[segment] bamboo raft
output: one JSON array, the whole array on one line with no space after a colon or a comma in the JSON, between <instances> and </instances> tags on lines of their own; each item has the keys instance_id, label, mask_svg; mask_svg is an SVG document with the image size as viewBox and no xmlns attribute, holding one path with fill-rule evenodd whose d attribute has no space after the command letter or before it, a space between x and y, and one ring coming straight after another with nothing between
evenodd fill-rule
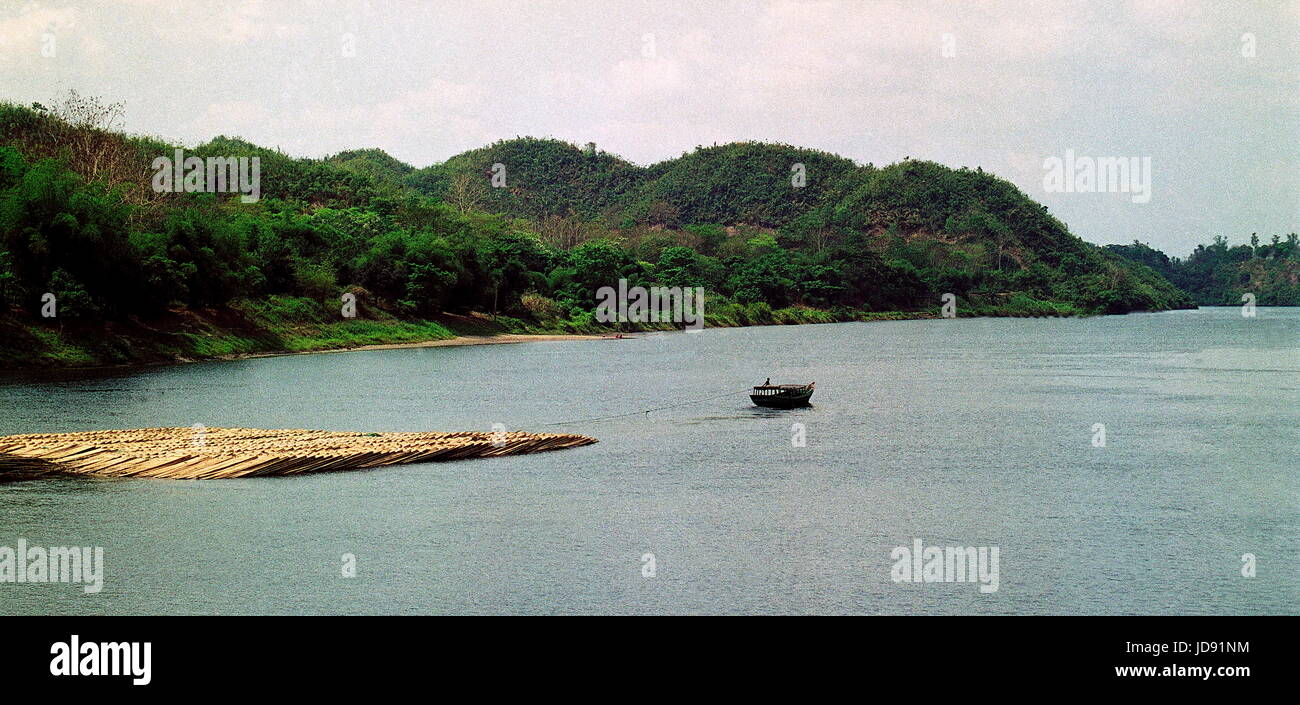
<instances>
[{"instance_id":1,"label":"bamboo raft","mask_svg":"<svg viewBox=\"0 0 1300 705\"><path fill-rule=\"evenodd\" d=\"M374 433L298 430L272 430L225 428L159 428L50 434L31 434L0 437L0 472L47 472L117 478L217 479L293 475L325 471L358 470L410 463L504 456L570 448L598 442L592 437L569 434L537 434L521 432L410 432Z\"/></svg>"}]
</instances>

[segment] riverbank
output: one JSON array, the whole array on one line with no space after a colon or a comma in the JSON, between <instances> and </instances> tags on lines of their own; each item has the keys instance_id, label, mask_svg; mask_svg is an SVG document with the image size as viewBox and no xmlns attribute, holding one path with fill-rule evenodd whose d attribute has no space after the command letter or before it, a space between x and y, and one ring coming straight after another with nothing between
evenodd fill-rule
<instances>
[{"instance_id":1,"label":"riverbank","mask_svg":"<svg viewBox=\"0 0 1300 705\"><path fill-rule=\"evenodd\" d=\"M503 334L476 336L457 336L453 338L404 343L385 343L316 350L298 351L276 351L260 353L234 354L217 357L217 359L244 359L293 355L323 354L375 350L507 344L514 344L531 342L597 340L613 340L612 335L548 334Z\"/></svg>"},{"instance_id":2,"label":"riverbank","mask_svg":"<svg viewBox=\"0 0 1300 705\"><path fill-rule=\"evenodd\" d=\"M443 314L434 319L400 319L382 311L365 310L356 318L340 318L337 311L307 298L274 297L258 301L242 300L222 310L173 309L149 320L31 319L16 313L0 317L0 369L88 368L407 347L427 347L602 339L622 333L674 330L680 326L669 323L607 325L595 323L589 315L578 320L558 319L528 322L507 316ZM765 304L726 304L711 309L705 317L706 327L733 327L938 318L940 310L902 311L825 310L799 307L772 309ZM994 305L958 305L957 316L1074 316L1086 313L1067 304L1018 300Z\"/></svg>"}]
</instances>

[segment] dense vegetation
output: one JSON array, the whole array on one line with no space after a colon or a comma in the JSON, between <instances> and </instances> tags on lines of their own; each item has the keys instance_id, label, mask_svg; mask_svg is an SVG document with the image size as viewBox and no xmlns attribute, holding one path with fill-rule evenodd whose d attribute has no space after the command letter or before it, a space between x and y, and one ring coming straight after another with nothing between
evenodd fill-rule
<instances>
[{"instance_id":1,"label":"dense vegetation","mask_svg":"<svg viewBox=\"0 0 1300 705\"><path fill-rule=\"evenodd\" d=\"M175 145L111 131L121 107L71 95L55 108L0 104L0 364L126 361L277 349L306 349L440 337L466 331L595 332L595 290L626 277L632 285L704 286L709 325L829 321L937 314L941 293L954 293L961 315L1075 315L1190 306L1192 302L1151 265L1083 242L1012 184L982 172L911 160L881 168L786 145L747 143L709 147L645 168L587 146L530 138L503 141L419 170L375 149L351 150L326 159L300 159L223 136L185 152L187 156L258 156L261 161L261 200L247 204L231 193L156 193L150 186L152 159L172 155ZM345 292L356 296L358 317L344 320L338 303ZM58 300L57 319L40 317L46 292Z\"/></svg>"},{"instance_id":2,"label":"dense vegetation","mask_svg":"<svg viewBox=\"0 0 1300 705\"><path fill-rule=\"evenodd\" d=\"M1163 253L1137 241L1130 245L1107 245L1107 249L1128 259L1148 266L1191 295L1199 305L1240 305L1244 294L1254 294L1257 305L1300 306L1300 244L1295 233L1289 233L1284 240L1280 235L1273 235L1269 244L1261 244L1257 234L1251 234L1250 243L1230 247L1224 237L1216 236L1210 245L1199 245L1187 259L1171 258Z\"/></svg>"}]
</instances>

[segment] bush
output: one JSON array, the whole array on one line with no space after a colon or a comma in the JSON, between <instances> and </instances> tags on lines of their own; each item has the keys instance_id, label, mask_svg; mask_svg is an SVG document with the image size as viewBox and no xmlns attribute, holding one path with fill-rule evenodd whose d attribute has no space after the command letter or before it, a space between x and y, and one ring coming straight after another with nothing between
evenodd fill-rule
<instances>
[{"instance_id":1,"label":"bush","mask_svg":"<svg viewBox=\"0 0 1300 705\"><path fill-rule=\"evenodd\" d=\"M562 307L552 299L530 292L521 296L521 305L524 310L537 321L549 321L559 318L562 314Z\"/></svg>"}]
</instances>

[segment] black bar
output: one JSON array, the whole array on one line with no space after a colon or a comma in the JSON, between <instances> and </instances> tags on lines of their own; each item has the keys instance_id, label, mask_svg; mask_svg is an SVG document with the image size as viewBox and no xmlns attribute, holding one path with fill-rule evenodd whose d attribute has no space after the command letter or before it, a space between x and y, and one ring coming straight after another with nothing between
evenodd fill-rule
<instances>
[{"instance_id":1,"label":"black bar","mask_svg":"<svg viewBox=\"0 0 1300 705\"><path fill-rule=\"evenodd\" d=\"M1289 618L1162 617L876 617L836 619L650 621L571 619L560 625L554 621L412 617L13 617L6 619L0 655L5 684L21 684L50 695L68 689L124 689L129 692L257 691L260 683L382 684L387 688L485 678L492 685L562 676L580 686L600 674L623 674L631 688L644 676L668 689L690 674L731 680L739 667L750 686L772 678L808 681L860 680L857 689L896 682L922 701L1016 692L1061 696L1077 686L1118 691L1232 689L1240 693L1294 682L1294 624ZM133 685L131 676L52 675L52 644L69 643L74 634L82 645L93 641L150 643L149 684ZM1150 675L1118 675L1117 668L1155 667ZM1212 675L1178 673L1179 668L1216 668ZM1216 671L1225 667L1249 669L1235 675ZM1213 653L1194 653L1208 643L1218 645Z\"/></svg>"}]
</instances>

